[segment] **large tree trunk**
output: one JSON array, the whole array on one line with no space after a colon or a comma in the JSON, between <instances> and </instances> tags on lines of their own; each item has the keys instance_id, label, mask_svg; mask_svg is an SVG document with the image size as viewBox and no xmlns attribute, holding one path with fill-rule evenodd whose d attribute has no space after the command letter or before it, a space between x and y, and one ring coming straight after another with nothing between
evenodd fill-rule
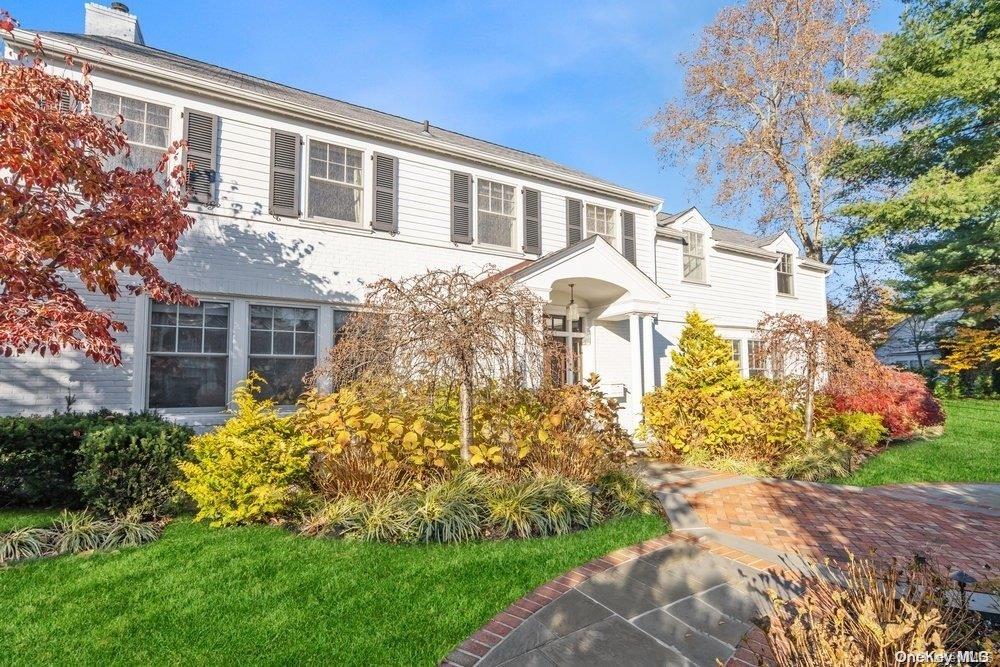
<instances>
[{"instance_id":1,"label":"large tree trunk","mask_svg":"<svg viewBox=\"0 0 1000 667\"><path fill-rule=\"evenodd\" d=\"M473 397L474 389L471 377L467 376L462 381L460 385L460 451L462 459L466 461L470 460L470 447L472 439Z\"/></svg>"}]
</instances>

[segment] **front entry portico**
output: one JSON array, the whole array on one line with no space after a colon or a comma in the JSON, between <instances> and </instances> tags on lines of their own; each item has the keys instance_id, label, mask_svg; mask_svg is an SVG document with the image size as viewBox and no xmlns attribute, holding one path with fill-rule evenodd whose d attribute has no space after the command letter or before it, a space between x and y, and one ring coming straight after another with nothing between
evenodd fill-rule
<instances>
[{"instance_id":1,"label":"front entry portico","mask_svg":"<svg viewBox=\"0 0 1000 667\"><path fill-rule=\"evenodd\" d=\"M562 250L546 255L514 272L515 278L543 300L547 326L554 337L567 345L566 381L575 382L595 372L601 377L601 388L610 397L618 400L622 408L620 416L622 424L631 432L641 421L641 397L656 386L653 337L655 320L669 296L645 274L634 266L600 236L593 236Z\"/></svg>"}]
</instances>

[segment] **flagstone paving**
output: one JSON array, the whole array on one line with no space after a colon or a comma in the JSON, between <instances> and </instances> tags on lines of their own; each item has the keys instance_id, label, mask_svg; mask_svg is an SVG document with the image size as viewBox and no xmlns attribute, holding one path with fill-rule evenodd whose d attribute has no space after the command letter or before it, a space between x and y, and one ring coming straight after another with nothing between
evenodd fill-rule
<instances>
[{"instance_id":1,"label":"flagstone paving","mask_svg":"<svg viewBox=\"0 0 1000 667\"><path fill-rule=\"evenodd\" d=\"M767 606L767 590L786 597L799 594L798 574L825 557L842 560L848 552L909 560L917 555L982 578L996 571L1000 530L1000 485L891 486L868 489L753 478L645 461L637 469L658 495L671 522L672 534L618 551L568 572L512 604L448 656L442 664L467 666L654 665L757 666L756 654L767 653L763 633L753 624ZM836 570L819 566L825 576L836 577Z\"/></svg>"}]
</instances>

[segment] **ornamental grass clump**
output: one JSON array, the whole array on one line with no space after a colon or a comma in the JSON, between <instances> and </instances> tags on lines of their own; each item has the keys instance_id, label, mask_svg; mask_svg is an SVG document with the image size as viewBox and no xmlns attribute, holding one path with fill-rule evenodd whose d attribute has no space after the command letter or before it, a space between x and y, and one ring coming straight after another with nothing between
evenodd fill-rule
<instances>
[{"instance_id":1,"label":"ornamental grass clump","mask_svg":"<svg viewBox=\"0 0 1000 667\"><path fill-rule=\"evenodd\" d=\"M410 540L413 534L412 525L412 498L395 493L391 493L383 496L373 498L363 503L353 529L345 533L346 537L368 542L405 542Z\"/></svg>"},{"instance_id":2,"label":"ornamental grass clump","mask_svg":"<svg viewBox=\"0 0 1000 667\"><path fill-rule=\"evenodd\" d=\"M531 479L508 483L493 484L485 496L488 523L491 531L496 537L503 538L515 537L526 538L536 534L544 534L549 524L549 518L546 513L544 487Z\"/></svg>"},{"instance_id":3,"label":"ornamental grass clump","mask_svg":"<svg viewBox=\"0 0 1000 667\"><path fill-rule=\"evenodd\" d=\"M645 483L638 476L626 471L615 471L606 474L597 480L597 492L600 511L612 517L646 514L656 514L662 511L657 500Z\"/></svg>"},{"instance_id":4,"label":"ornamental grass clump","mask_svg":"<svg viewBox=\"0 0 1000 667\"><path fill-rule=\"evenodd\" d=\"M101 548L104 544L111 527L109 523L99 519L87 511L79 512L64 511L52 524L52 530L54 537L52 544L52 549L55 554L76 553L95 550Z\"/></svg>"},{"instance_id":5,"label":"ornamental grass clump","mask_svg":"<svg viewBox=\"0 0 1000 667\"><path fill-rule=\"evenodd\" d=\"M488 482L473 470L462 470L451 478L431 485L415 499L412 510L412 529L416 540L424 542L461 542L476 539L481 533L485 511L483 494Z\"/></svg>"},{"instance_id":6,"label":"ornamental grass clump","mask_svg":"<svg viewBox=\"0 0 1000 667\"><path fill-rule=\"evenodd\" d=\"M142 521L142 512L138 509L133 509L107 523L108 527L101 549L114 549L140 546L156 540L162 532L162 523L153 521Z\"/></svg>"},{"instance_id":7,"label":"ornamental grass clump","mask_svg":"<svg viewBox=\"0 0 1000 667\"><path fill-rule=\"evenodd\" d=\"M8 565L19 561L39 558L49 554L54 537L53 531L41 528L20 528L0 535L0 565Z\"/></svg>"},{"instance_id":8,"label":"ornamental grass clump","mask_svg":"<svg viewBox=\"0 0 1000 667\"><path fill-rule=\"evenodd\" d=\"M956 583L928 565L901 566L895 562L889 565L852 557L842 569L840 583L833 583L814 566L802 582L804 593L788 602L771 592L772 608L765 624L769 656L762 656L767 664L775 664L779 667L797 667L801 665L822 665L839 666L900 664L898 655L979 650L989 647L981 619L969 610Z\"/></svg>"},{"instance_id":9,"label":"ornamental grass clump","mask_svg":"<svg viewBox=\"0 0 1000 667\"><path fill-rule=\"evenodd\" d=\"M359 524L359 518L364 510L364 503L356 497L345 496L323 503L317 510L303 515L299 525L299 534L312 537L341 537L357 529Z\"/></svg>"}]
</instances>

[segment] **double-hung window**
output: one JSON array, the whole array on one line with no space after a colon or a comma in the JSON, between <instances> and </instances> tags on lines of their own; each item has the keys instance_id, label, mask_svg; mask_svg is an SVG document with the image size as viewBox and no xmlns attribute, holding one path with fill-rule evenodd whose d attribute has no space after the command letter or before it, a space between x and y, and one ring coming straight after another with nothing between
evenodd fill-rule
<instances>
[{"instance_id":1,"label":"double-hung window","mask_svg":"<svg viewBox=\"0 0 1000 667\"><path fill-rule=\"evenodd\" d=\"M704 283L706 280L704 234L693 231L685 231L683 247L683 278L688 281Z\"/></svg>"},{"instance_id":2,"label":"double-hung window","mask_svg":"<svg viewBox=\"0 0 1000 667\"><path fill-rule=\"evenodd\" d=\"M741 349L742 344L741 340L737 339L730 339L729 341L732 347L732 359L742 370Z\"/></svg>"},{"instance_id":3,"label":"double-hung window","mask_svg":"<svg viewBox=\"0 0 1000 667\"><path fill-rule=\"evenodd\" d=\"M777 289L779 294L786 295L792 295L794 287L793 280L793 263L791 253L779 253L779 259L777 267Z\"/></svg>"},{"instance_id":4,"label":"double-hung window","mask_svg":"<svg viewBox=\"0 0 1000 667\"><path fill-rule=\"evenodd\" d=\"M478 178L477 185L477 227L478 239L480 243L508 248L514 247L515 211L515 191L513 186Z\"/></svg>"},{"instance_id":5,"label":"double-hung window","mask_svg":"<svg viewBox=\"0 0 1000 667\"><path fill-rule=\"evenodd\" d=\"M149 349L148 408L195 408L224 407L227 400L227 373L229 330L229 304L203 300L198 306L193 307L153 302L151 308Z\"/></svg>"},{"instance_id":6,"label":"double-hung window","mask_svg":"<svg viewBox=\"0 0 1000 667\"><path fill-rule=\"evenodd\" d=\"M615 210L613 209L592 204L587 204L586 209L586 237L597 235L602 237L613 246L617 247L617 233L615 219Z\"/></svg>"},{"instance_id":7,"label":"double-hung window","mask_svg":"<svg viewBox=\"0 0 1000 667\"><path fill-rule=\"evenodd\" d=\"M318 141L312 140L309 143L309 170L307 199L308 213L309 217L356 224L360 224L362 217L363 171L363 151L343 147Z\"/></svg>"},{"instance_id":8,"label":"double-hung window","mask_svg":"<svg viewBox=\"0 0 1000 667\"><path fill-rule=\"evenodd\" d=\"M759 340L748 340L748 369L750 377L766 377L768 374L767 360L765 347L763 342Z\"/></svg>"},{"instance_id":9,"label":"double-hung window","mask_svg":"<svg viewBox=\"0 0 1000 667\"><path fill-rule=\"evenodd\" d=\"M316 334L317 309L264 305L250 305L250 338L248 370L255 371L266 380L261 397L271 399L282 406L295 403L304 388L303 377L316 366L317 346Z\"/></svg>"},{"instance_id":10,"label":"double-hung window","mask_svg":"<svg viewBox=\"0 0 1000 667\"><path fill-rule=\"evenodd\" d=\"M94 91L92 98L92 113L116 126L120 115L125 120L121 128L127 136L130 149L127 155L121 153L108 159L106 166L110 168L120 166L130 171L145 169L156 170L168 146L170 133L170 109L165 106L100 91Z\"/></svg>"}]
</instances>

